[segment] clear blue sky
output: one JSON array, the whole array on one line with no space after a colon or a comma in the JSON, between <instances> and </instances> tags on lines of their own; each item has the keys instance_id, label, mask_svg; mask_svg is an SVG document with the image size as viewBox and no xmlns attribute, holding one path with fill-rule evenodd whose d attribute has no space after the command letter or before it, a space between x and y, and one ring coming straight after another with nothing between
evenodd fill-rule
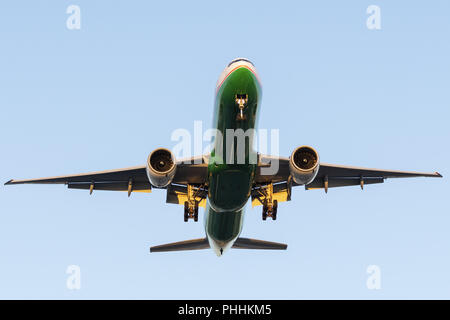
<instances>
[{"instance_id":1,"label":"clear blue sky","mask_svg":"<svg viewBox=\"0 0 450 320\"><path fill-rule=\"evenodd\" d=\"M211 124L215 82L228 61L241 55L254 61L262 80L264 93L260 116L260 128L280 128L281 154L288 156L296 146L307 144L317 148L323 162L401 170L440 171L445 179L388 180L384 184L367 186L363 192L357 187L312 191L296 188L292 202L280 204L278 221L261 221L260 208L247 210L243 236L289 243L287 252L230 251L220 259L210 250L172 254L148 254L152 245L204 236L203 223L183 223L181 206L166 205L164 191L128 196L124 193L68 190L63 186L0 186L0 298L271 298L450 298L449 172L450 106L450 5L448 1L415 2L407 1L201 1L47 1L6 1L0 3L0 148L0 181L94 171L144 164L149 153L158 146L172 147L171 132L178 128L192 129L195 119ZM71 3L81 6L81 30L66 29L66 9ZM373 3L381 7L381 30L366 29L366 8ZM73 264L81 267L81 290L66 289L66 267ZM367 266L378 265L381 269L381 290L367 290Z\"/></svg>"}]
</instances>

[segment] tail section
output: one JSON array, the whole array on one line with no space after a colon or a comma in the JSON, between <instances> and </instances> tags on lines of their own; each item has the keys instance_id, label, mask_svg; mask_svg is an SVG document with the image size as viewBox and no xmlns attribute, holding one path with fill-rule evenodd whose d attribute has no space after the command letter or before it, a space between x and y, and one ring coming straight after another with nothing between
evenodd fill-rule
<instances>
[{"instance_id":1,"label":"tail section","mask_svg":"<svg viewBox=\"0 0 450 320\"><path fill-rule=\"evenodd\" d=\"M201 239L196 239L177 242L154 246L150 248L150 252L163 252L176 251L197 250L210 248L207 238L199 238ZM250 249L273 250L287 250L287 244L280 243L260 240L247 238L237 238L232 247L238 249Z\"/></svg>"}]
</instances>

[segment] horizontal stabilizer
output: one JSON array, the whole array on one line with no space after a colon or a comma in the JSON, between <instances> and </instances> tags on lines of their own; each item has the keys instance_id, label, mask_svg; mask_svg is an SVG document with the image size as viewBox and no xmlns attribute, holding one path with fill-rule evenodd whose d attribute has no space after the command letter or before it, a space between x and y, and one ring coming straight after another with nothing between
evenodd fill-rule
<instances>
[{"instance_id":1,"label":"horizontal stabilizer","mask_svg":"<svg viewBox=\"0 0 450 320\"><path fill-rule=\"evenodd\" d=\"M207 239L205 238L199 238L201 239L197 239L182 241L171 243L155 246L150 248L150 252L160 252L177 251L194 250L205 249L210 248L210 246Z\"/></svg>"},{"instance_id":2,"label":"horizontal stabilizer","mask_svg":"<svg viewBox=\"0 0 450 320\"><path fill-rule=\"evenodd\" d=\"M210 248L207 238L196 239L176 242L151 247L149 252L165 252L176 251L197 250ZM274 250L287 250L287 244L279 243L247 238L238 238L233 244L232 248L239 249L251 249Z\"/></svg>"},{"instance_id":3,"label":"horizontal stabilizer","mask_svg":"<svg viewBox=\"0 0 450 320\"><path fill-rule=\"evenodd\" d=\"M280 243L260 240L247 238L238 238L234 243L232 247L232 248L243 249L253 249L274 250L286 250L287 248L287 244Z\"/></svg>"}]
</instances>

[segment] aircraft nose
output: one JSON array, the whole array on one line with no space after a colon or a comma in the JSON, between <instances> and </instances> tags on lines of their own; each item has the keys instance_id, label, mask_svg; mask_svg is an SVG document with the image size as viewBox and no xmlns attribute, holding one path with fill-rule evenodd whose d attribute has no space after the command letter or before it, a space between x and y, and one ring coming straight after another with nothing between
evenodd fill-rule
<instances>
[{"instance_id":1,"label":"aircraft nose","mask_svg":"<svg viewBox=\"0 0 450 320\"><path fill-rule=\"evenodd\" d=\"M245 58L235 58L237 59L233 59L228 65L228 67L237 62L246 62L252 65L253 66L255 65L249 60Z\"/></svg>"}]
</instances>

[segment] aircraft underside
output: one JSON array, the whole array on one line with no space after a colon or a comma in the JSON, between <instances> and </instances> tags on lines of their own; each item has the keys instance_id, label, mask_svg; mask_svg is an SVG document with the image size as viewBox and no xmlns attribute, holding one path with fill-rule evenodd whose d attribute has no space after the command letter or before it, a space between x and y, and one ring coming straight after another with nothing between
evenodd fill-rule
<instances>
[{"instance_id":1,"label":"aircraft underside","mask_svg":"<svg viewBox=\"0 0 450 320\"><path fill-rule=\"evenodd\" d=\"M262 206L262 220L269 218L277 219L279 203L291 200L292 187L303 186L306 190L321 189L328 193L329 188L352 186L358 186L362 189L369 184L382 183L389 178L416 177L442 177L438 172L428 173L373 169L329 164L320 162L318 153L313 147L301 146L295 149L289 158L259 154L254 150L252 142L258 119L262 91L260 82L254 65L246 59L240 58L232 61L220 76L216 90L213 126L221 135L220 139L216 136L213 149L210 154L177 161L171 151L161 148L154 150L149 156L146 165L129 168L82 174L25 180L9 180L6 185L29 183L54 184L66 184L68 188L89 190L91 194L96 190L125 191L129 196L134 192L150 192L154 189L164 189L167 194L166 202L183 206L184 210L183 218L186 223L190 220L198 221L199 206L205 208L205 237L151 247L150 252L157 252L193 250L212 248L219 257L229 248L249 249L286 250L286 244L240 237L243 226L245 206L250 199L252 206ZM233 134L227 135L230 130Z\"/></svg>"}]
</instances>

